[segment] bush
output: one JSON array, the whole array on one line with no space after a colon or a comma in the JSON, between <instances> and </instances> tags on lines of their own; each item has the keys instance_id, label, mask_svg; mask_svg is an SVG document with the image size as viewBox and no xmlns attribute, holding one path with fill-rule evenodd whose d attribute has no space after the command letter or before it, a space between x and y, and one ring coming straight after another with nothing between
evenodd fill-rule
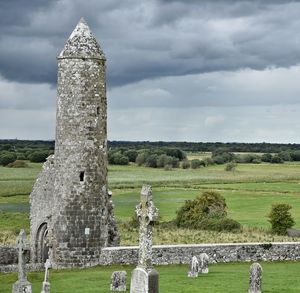
<instances>
[{"instance_id":1,"label":"bush","mask_svg":"<svg viewBox=\"0 0 300 293\"><path fill-rule=\"evenodd\" d=\"M272 158L272 154L268 153L266 153L261 156L261 161L264 162L271 162Z\"/></svg>"},{"instance_id":2,"label":"bush","mask_svg":"<svg viewBox=\"0 0 300 293\"><path fill-rule=\"evenodd\" d=\"M227 215L225 198L220 195L219 193L211 191L206 191L200 196L199 196L193 200L189 200L185 201L185 203L177 212L176 222L177 226L190 228L207 230L224 231L236 231L241 230L241 225L237 222L231 219L227 219Z\"/></svg>"},{"instance_id":3,"label":"bush","mask_svg":"<svg viewBox=\"0 0 300 293\"><path fill-rule=\"evenodd\" d=\"M194 169L200 168L200 167L204 165L205 167L205 163L204 162L199 160L200 159L193 159L191 162L191 168Z\"/></svg>"},{"instance_id":4,"label":"bush","mask_svg":"<svg viewBox=\"0 0 300 293\"><path fill-rule=\"evenodd\" d=\"M233 171L231 172L235 171L237 164L234 162L230 162L228 163L227 163L225 167L225 171Z\"/></svg>"},{"instance_id":5,"label":"bush","mask_svg":"<svg viewBox=\"0 0 300 293\"><path fill-rule=\"evenodd\" d=\"M214 165L214 162L212 158L207 157L202 160L204 164L204 166L207 166Z\"/></svg>"},{"instance_id":6,"label":"bush","mask_svg":"<svg viewBox=\"0 0 300 293\"><path fill-rule=\"evenodd\" d=\"M136 164L139 166L143 166L141 165L145 164L146 160L149 155L147 152L142 152L138 154L136 158Z\"/></svg>"},{"instance_id":7,"label":"bush","mask_svg":"<svg viewBox=\"0 0 300 293\"><path fill-rule=\"evenodd\" d=\"M32 153L28 156L28 157L31 162L45 162L47 157L49 156L49 152L47 151L36 151Z\"/></svg>"},{"instance_id":8,"label":"bush","mask_svg":"<svg viewBox=\"0 0 300 293\"><path fill-rule=\"evenodd\" d=\"M283 163L283 162L282 158L277 155L274 155L271 160L271 163Z\"/></svg>"},{"instance_id":9,"label":"bush","mask_svg":"<svg viewBox=\"0 0 300 293\"><path fill-rule=\"evenodd\" d=\"M0 165L5 166L9 164L10 163L14 162L17 158L17 157L15 153L5 152L7 151L0 153Z\"/></svg>"},{"instance_id":10,"label":"bush","mask_svg":"<svg viewBox=\"0 0 300 293\"><path fill-rule=\"evenodd\" d=\"M124 152L124 156L128 157L129 162L135 162L137 157L138 153L136 150L128 150Z\"/></svg>"},{"instance_id":11,"label":"bush","mask_svg":"<svg viewBox=\"0 0 300 293\"><path fill-rule=\"evenodd\" d=\"M189 169L191 164L190 163L188 160L183 160L181 164L181 168L184 169Z\"/></svg>"},{"instance_id":12,"label":"bush","mask_svg":"<svg viewBox=\"0 0 300 293\"><path fill-rule=\"evenodd\" d=\"M295 223L293 218L290 212L288 211L292 208L290 205L282 203L277 203L272 205L272 207L271 211L268 216L270 222L272 226L271 229L272 233L281 235L285 235L286 233L286 229L291 228Z\"/></svg>"},{"instance_id":13,"label":"bush","mask_svg":"<svg viewBox=\"0 0 300 293\"><path fill-rule=\"evenodd\" d=\"M146 166L149 167L156 168L157 166L157 160L158 156L155 154L153 154L149 156L146 160Z\"/></svg>"},{"instance_id":14,"label":"bush","mask_svg":"<svg viewBox=\"0 0 300 293\"><path fill-rule=\"evenodd\" d=\"M108 160L109 164L120 165L128 165L129 161L128 157L123 155L120 150L116 152L109 152L108 156Z\"/></svg>"},{"instance_id":15,"label":"bush","mask_svg":"<svg viewBox=\"0 0 300 293\"><path fill-rule=\"evenodd\" d=\"M28 165L25 161L21 160L17 160L13 162L8 164L7 167L14 168L24 168L28 167Z\"/></svg>"}]
</instances>

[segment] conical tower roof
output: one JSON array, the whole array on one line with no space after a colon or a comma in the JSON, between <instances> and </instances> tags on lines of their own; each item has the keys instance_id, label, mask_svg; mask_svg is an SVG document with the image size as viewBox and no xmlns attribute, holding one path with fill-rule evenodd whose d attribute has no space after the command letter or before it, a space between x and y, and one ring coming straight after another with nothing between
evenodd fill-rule
<instances>
[{"instance_id":1,"label":"conical tower roof","mask_svg":"<svg viewBox=\"0 0 300 293\"><path fill-rule=\"evenodd\" d=\"M84 18L81 18L74 30L71 34L68 40L60 54L59 53L58 59L69 58L92 58L105 60L105 56L97 41L93 35L89 27Z\"/></svg>"}]
</instances>

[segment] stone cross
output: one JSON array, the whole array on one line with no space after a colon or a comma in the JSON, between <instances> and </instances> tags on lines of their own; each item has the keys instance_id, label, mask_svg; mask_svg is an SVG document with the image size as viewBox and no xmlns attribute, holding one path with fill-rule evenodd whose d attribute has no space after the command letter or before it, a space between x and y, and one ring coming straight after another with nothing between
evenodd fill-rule
<instances>
[{"instance_id":1,"label":"stone cross","mask_svg":"<svg viewBox=\"0 0 300 293\"><path fill-rule=\"evenodd\" d=\"M41 293L50 293L50 289L49 276L49 270L51 267L51 263L49 259L47 259L44 266L45 268L44 283L43 281L42 289Z\"/></svg>"},{"instance_id":2,"label":"stone cross","mask_svg":"<svg viewBox=\"0 0 300 293\"><path fill-rule=\"evenodd\" d=\"M253 263L250 268L250 273L249 288L248 293L261 293L262 291L262 273L263 271L261 265L258 263Z\"/></svg>"},{"instance_id":3,"label":"stone cross","mask_svg":"<svg viewBox=\"0 0 300 293\"><path fill-rule=\"evenodd\" d=\"M199 269L199 264L198 260L196 256L193 256L191 261L190 264L190 268L188 273L188 277L196 278L198 277Z\"/></svg>"},{"instance_id":4,"label":"stone cross","mask_svg":"<svg viewBox=\"0 0 300 293\"><path fill-rule=\"evenodd\" d=\"M26 236L24 228L23 230L22 228L19 234L19 237L17 245L18 249L18 278L17 283L16 281L13 285L12 293L30 293L32 292L32 288L31 283L27 281L26 274L26 254L30 249L29 245L26 240Z\"/></svg>"},{"instance_id":5,"label":"stone cross","mask_svg":"<svg viewBox=\"0 0 300 293\"><path fill-rule=\"evenodd\" d=\"M158 209L154 205L152 197L152 191L151 186L147 185L143 185L141 192L141 200L140 204L136 206L136 214L140 225L139 236L139 253L138 266L133 271L131 277L130 293L159 293L159 275L157 271L152 267L152 240L153 236L152 233L153 225L155 220L158 216Z\"/></svg>"},{"instance_id":6,"label":"stone cross","mask_svg":"<svg viewBox=\"0 0 300 293\"><path fill-rule=\"evenodd\" d=\"M152 251L153 229L153 225L158 216L158 209L154 205L152 197L152 190L151 186L147 185L143 185L141 192L141 198L140 204L136 206L136 213L139 223L140 227L139 232L139 254L138 267L145 268L152 268Z\"/></svg>"},{"instance_id":7,"label":"stone cross","mask_svg":"<svg viewBox=\"0 0 300 293\"><path fill-rule=\"evenodd\" d=\"M30 249L29 245L26 240L26 234L24 229L21 229L20 234L19 232L18 247L18 277L19 281L25 281L27 280L25 271L26 261L26 254Z\"/></svg>"}]
</instances>

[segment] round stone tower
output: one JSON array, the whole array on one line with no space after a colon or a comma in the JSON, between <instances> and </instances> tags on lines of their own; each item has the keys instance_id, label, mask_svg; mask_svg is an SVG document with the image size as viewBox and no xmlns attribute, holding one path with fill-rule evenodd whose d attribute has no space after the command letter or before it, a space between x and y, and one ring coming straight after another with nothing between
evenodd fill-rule
<instances>
[{"instance_id":1,"label":"round stone tower","mask_svg":"<svg viewBox=\"0 0 300 293\"><path fill-rule=\"evenodd\" d=\"M97 264L101 251L101 247L109 245L118 238L114 225L112 210L112 206L107 188L107 113L105 63L105 58L104 54L85 21L81 19L69 38L58 58L57 117L54 162L55 174L52 211L48 225L48 233L51 258L54 267L79 266L85 266Z\"/></svg>"}]
</instances>

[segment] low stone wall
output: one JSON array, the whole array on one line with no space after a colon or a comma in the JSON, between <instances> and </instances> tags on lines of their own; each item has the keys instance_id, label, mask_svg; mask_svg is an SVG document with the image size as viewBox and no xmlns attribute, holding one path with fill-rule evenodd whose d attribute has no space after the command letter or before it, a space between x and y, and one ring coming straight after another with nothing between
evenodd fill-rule
<instances>
[{"instance_id":1,"label":"low stone wall","mask_svg":"<svg viewBox=\"0 0 300 293\"><path fill-rule=\"evenodd\" d=\"M18 252L16 247L12 246L0 246L0 266L4 265L8 265L17 264L18 262Z\"/></svg>"},{"instance_id":2,"label":"low stone wall","mask_svg":"<svg viewBox=\"0 0 300 293\"><path fill-rule=\"evenodd\" d=\"M246 262L265 261L282 261L289 260L300 261L300 242L277 243L240 243L210 244L164 245L153 246L153 263L156 265L179 264L188 264L193 256L197 256L204 252L208 254L210 259L210 263L227 262L237 262L242 261ZM136 265L138 260L138 246L123 247L108 247L102 249L102 253L99 261L99 265L126 264ZM17 271L17 249L14 247L0 246L0 272L8 272ZM43 269L43 265L39 264L27 264L27 270L31 271Z\"/></svg>"},{"instance_id":3,"label":"low stone wall","mask_svg":"<svg viewBox=\"0 0 300 293\"><path fill-rule=\"evenodd\" d=\"M175 245L161 245L153 246L153 263L157 265L178 264L188 264L190 261L192 256L197 256L201 253L207 253L210 259L210 263L227 262L237 262L241 261L252 262L257 261L300 260L300 242L290 242L286 243L238 243L216 244ZM132 246L130 247L108 247L103 249L102 252L100 262L101 265L121 264L136 264L138 259L138 246Z\"/></svg>"}]
</instances>

